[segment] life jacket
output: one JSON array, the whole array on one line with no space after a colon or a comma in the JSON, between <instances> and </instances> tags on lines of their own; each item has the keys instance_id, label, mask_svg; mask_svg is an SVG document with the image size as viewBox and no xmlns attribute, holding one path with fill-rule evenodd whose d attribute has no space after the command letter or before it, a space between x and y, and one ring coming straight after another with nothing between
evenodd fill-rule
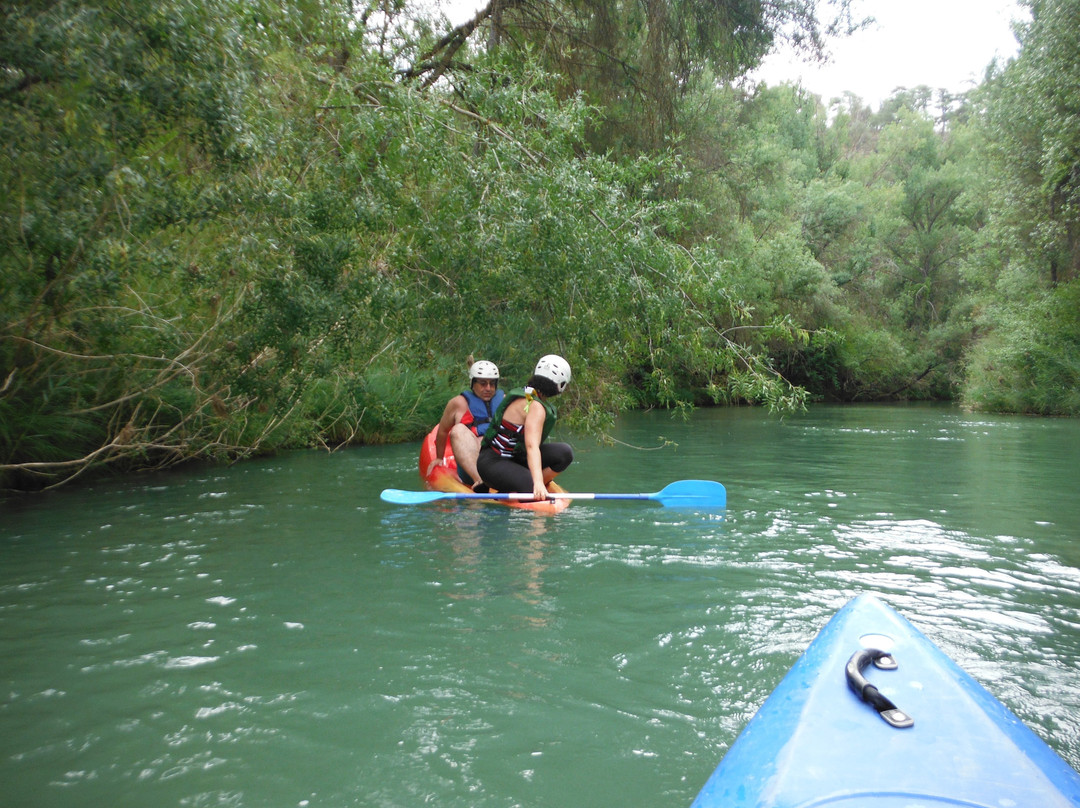
<instances>
[{"instance_id":1,"label":"life jacket","mask_svg":"<svg viewBox=\"0 0 1080 808\"><path fill-rule=\"evenodd\" d=\"M461 419L460 423L465 424L478 436L483 436L493 418L493 414L505 398L505 392L499 388L490 402L486 402L470 390L462 390L461 395L467 400L468 410Z\"/></svg>"},{"instance_id":2,"label":"life jacket","mask_svg":"<svg viewBox=\"0 0 1080 808\"><path fill-rule=\"evenodd\" d=\"M557 420L557 409L545 399L535 395L531 388L514 388L508 393L496 412L494 418L495 428L487 431L483 438L482 448L492 447L502 457L524 456L526 452L523 437L524 425L517 425L504 421L504 414L508 406L516 399L527 398L530 404L539 402L543 407L546 414L541 436L541 443L546 441Z\"/></svg>"}]
</instances>

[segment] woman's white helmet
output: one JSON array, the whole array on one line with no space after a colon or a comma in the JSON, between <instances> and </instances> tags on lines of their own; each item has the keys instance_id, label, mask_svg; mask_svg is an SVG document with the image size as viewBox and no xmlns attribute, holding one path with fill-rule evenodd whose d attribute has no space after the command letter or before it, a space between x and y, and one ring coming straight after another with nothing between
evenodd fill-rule
<instances>
[{"instance_id":1,"label":"woman's white helmet","mask_svg":"<svg viewBox=\"0 0 1080 808\"><path fill-rule=\"evenodd\" d=\"M493 362L481 360L472 364L469 369L469 376L470 380L485 379L499 380L500 376L498 367Z\"/></svg>"},{"instance_id":2,"label":"woman's white helmet","mask_svg":"<svg viewBox=\"0 0 1080 808\"><path fill-rule=\"evenodd\" d=\"M571 379L571 369L566 360L560 356L551 354L541 357L534 368L534 374L549 379L556 384L559 394L565 390Z\"/></svg>"}]
</instances>

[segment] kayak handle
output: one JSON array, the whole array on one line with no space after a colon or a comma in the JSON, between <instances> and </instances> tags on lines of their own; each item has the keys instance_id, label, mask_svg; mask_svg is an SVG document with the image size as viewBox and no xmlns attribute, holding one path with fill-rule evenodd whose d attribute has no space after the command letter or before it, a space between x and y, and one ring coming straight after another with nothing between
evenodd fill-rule
<instances>
[{"instance_id":1,"label":"kayak handle","mask_svg":"<svg viewBox=\"0 0 1080 808\"><path fill-rule=\"evenodd\" d=\"M861 700L871 705L888 724L896 728L908 728L914 726L914 720L900 709L865 678L862 672L871 662L878 668L884 670L895 670L898 666L896 660L888 653L875 649L863 649L853 654L846 666L846 676L849 687Z\"/></svg>"}]
</instances>

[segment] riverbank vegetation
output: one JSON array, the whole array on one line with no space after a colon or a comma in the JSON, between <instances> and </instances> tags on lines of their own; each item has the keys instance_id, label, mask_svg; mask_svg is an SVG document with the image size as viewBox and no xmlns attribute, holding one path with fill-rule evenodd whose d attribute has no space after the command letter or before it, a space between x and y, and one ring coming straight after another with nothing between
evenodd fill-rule
<instances>
[{"instance_id":1,"label":"riverbank vegetation","mask_svg":"<svg viewBox=\"0 0 1080 808\"><path fill-rule=\"evenodd\" d=\"M0 473L3 488L41 488L102 467L149 469L191 458L232 459L271 449L415 439L463 384L466 356L495 360L508 380L523 380L542 353L564 354L576 373L561 409L583 429L599 432L615 413L630 407L754 403L788 411L810 400L956 399L975 409L1080 415L1080 59L1080 0L1030 0L1018 58L989 68L982 84L960 97L923 87L899 90L876 112L854 96L821 100L796 87L755 85L744 76L784 37L818 58L828 40L859 25L857 2L705 3L689 0L636 3L495 0L460 27L393 2L278 0L36 0L3 6L0 42Z\"/></svg>"}]
</instances>

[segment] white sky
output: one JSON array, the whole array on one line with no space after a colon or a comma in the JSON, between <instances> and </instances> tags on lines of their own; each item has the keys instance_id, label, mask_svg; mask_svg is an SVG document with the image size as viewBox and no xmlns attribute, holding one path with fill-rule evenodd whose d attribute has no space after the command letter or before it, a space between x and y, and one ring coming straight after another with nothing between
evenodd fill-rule
<instances>
[{"instance_id":1,"label":"white sky","mask_svg":"<svg viewBox=\"0 0 1080 808\"><path fill-rule=\"evenodd\" d=\"M1011 30L1011 22L1028 14L1014 0L855 0L855 18L875 17L876 23L854 35L830 43L831 62L823 66L804 64L788 53L772 54L752 77L774 85L784 81L799 82L808 90L821 96L825 103L849 90L875 109L900 86L911 88L924 84L935 90L945 88L955 92L967 91L981 82L987 65L996 58L1004 60L1016 54L1018 46ZM487 0L428 0L457 24L471 16Z\"/></svg>"},{"instance_id":2,"label":"white sky","mask_svg":"<svg viewBox=\"0 0 1080 808\"><path fill-rule=\"evenodd\" d=\"M800 82L805 89L821 96L825 103L849 90L874 109L898 87L928 86L932 89L946 88L954 92L967 91L981 82L987 65L997 57L1003 61L1016 54L1018 45L1010 27L1013 20L1026 19L1028 13L1013 0L856 0L855 18L874 17L877 22L850 37L834 41L829 48L833 58L825 66L807 65L784 53L771 55L753 77L773 85L783 81Z\"/></svg>"}]
</instances>

